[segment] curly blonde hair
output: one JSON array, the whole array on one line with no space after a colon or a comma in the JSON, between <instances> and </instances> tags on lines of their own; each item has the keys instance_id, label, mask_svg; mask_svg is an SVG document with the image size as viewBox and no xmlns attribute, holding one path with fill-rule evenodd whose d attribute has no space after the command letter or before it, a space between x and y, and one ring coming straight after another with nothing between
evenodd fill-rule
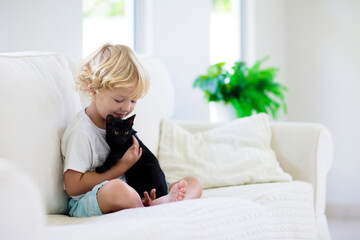
<instances>
[{"instance_id":1,"label":"curly blonde hair","mask_svg":"<svg viewBox=\"0 0 360 240\"><path fill-rule=\"evenodd\" d=\"M120 87L136 89L130 97L133 99L138 99L144 97L148 90L150 83L149 77L146 71L143 67L132 49L124 45L118 45L106 44L88 58L81 66L79 71L77 84L79 90L88 95L92 96L94 92L97 92L104 89L107 90L112 90Z\"/></svg>"}]
</instances>

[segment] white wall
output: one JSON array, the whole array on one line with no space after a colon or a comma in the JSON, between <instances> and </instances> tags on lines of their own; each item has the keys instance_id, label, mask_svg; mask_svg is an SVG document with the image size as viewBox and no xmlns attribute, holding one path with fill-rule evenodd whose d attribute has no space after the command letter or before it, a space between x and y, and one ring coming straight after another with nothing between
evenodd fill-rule
<instances>
[{"instance_id":1,"label":"white wall","mask_svg":"<svg viewBox=\"0 0 360 240\"><path fill-rule=\"evenodd\" d=\"M328 178L327 198L328 210L339 214L338 209L345 215L351 215L360 213L360 189L358 185L360 178L360 147L360 84L360 1L352 0L311 1L307 0L256 0L256 15L257 36L256 53L258 58L271 54L272 64L280 66L282 72L281 79L290 89L287 100L289 113L286 117L289 121L305 121L322 123L329 128L333 135L334 147L334 162Z\"/></svg>"},{"instance_id":2,"label":"white wall","mask_svg":"<svg viewBox=\"0 0 360 240\"><path fill-rule=\"evenodd\" d=\"M81 1L77 0L11 0L0 0L0 27L1 31L0 44L0 52L36 51L47 51L67 53L80 57L82 56L82 6Z\"/></svg>"},{"instance_id":3,"label":"white wall","mask_svg":"<svg viewBox=\"0 0 360 240\"><path fill-rule=\"evenodd\" d=\"M150 54L159 58L165 65L173 82L175 93L175 112L173 118L178 119L187 120L191 119L198 120L209 120L209 114L208 106L203 98L203 94L200 90L192 88L192 84L196 77L206 71L209 64L209 26L211 1L207 0L199 0L195 1L189 0L145 0L138 1L139 5L144 4L148 5L145 13L140 11L142 24L147 25L140 34L144 34L136 45L137 51L144 54Z\"/></svg>"},{"instance_id":4,"label":"white wall","mask_svg":"<svg viewBox=\"0 0 360 240\"><path fill-rule=\"evenodd\" d=\"M243 2L249 2L255 5L253 13L246 13L255 15L254 19L254 23L251 23L255 29L254 43L250 43L250 48L255 48L250 51L256 55L248 58L258 60L268 56L271 58L264 63L263 67L276 67L280 69L275 80L287 86L289 81L288 75L289 65L288 53L289 45L288 33L287 29L288 23L288 1L284 0L275 0L261 1L246 0ZM289 117L284 113L282 108L279 113L279 119L277 120L284 121ZM286 92L286 102L289 104L290 92ZM245 42L244 48L248 47ZM291 110L288 105L289 114ZM248 25L245 21L243 24Z\"/></svg>"}]
</instances>

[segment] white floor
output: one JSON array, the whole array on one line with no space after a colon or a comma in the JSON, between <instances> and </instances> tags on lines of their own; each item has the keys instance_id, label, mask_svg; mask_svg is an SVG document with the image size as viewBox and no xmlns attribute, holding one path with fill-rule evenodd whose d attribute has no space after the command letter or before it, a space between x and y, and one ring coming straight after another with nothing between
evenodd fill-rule
<instances>
[{"instance_id":1,"label":"white floor","mask_svg":"<svg viewBox=\"0 0 360 240\"><path fill-rule=\"evenodd\" d=\"M330 232L332 239L333 240L360 240L360 218L337 218L339 219L333 218L328 218L328 223Z\"/></svg>"}]
</instances>

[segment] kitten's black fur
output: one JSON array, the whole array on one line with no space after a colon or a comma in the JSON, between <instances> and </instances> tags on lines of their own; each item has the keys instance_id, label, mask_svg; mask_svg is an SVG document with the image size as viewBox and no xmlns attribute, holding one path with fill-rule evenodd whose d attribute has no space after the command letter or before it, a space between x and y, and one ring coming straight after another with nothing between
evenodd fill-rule
<instances>
[{"instance_id":1,"label":"kitten's black fur","mask_svg":"<svg viewBox=\"0 0 360 240\"><path fill-rule=\"evenodd\" d=\"M125 174L127 183L136 190L141 197L144 197L144 191L150 192L154 187L156 190L156 197L160 197L166 195L168 192L164 173L161 169L157 158L152 153L141 141L136 135L136 131L132 127L136 114L124 120L115 118L111 115L108 115L106 119L106 140L111 150L103 165L95 169L97 173L105 172L115 165L118 160L124 155L128 148L132 146L133 142L132 135L134 135L138 141L139 145L142 149L142 154L140 158Z\"/></svg>"}]
</instances>

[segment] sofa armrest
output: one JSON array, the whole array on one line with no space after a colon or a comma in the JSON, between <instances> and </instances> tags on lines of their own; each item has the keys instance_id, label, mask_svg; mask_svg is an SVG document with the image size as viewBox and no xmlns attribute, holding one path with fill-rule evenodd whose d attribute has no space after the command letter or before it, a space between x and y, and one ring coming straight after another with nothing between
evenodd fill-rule
<instances>
[{"instance_id":1,"label":"sofa armrest","mask_svg":"<svg viewBox=\"0 0 360 240\"><path fill-rule=\"evenodd\" d=\"M315 213L317 217L323 216L325 212L326 178L332 164L333 154L332 138L328 129L319 124L309 123L290 123L280 122L280 123L271 123L272 135L272 140L271 145L277 156L278 161L284 170L292 175L295 180L300 180L308 182L312 184L314 189Z\"/></svg>"},{"instance_id":2,"label":"sofa armrest","mask_svg":"<svg viewBox=\"0 0 360 240\"><path fill-rule=\"evenodd\" d=\"M319 227L324 232L320 233L321 239L328 239L328 231L326 226L325 207L326 201L325 197L326 193L326 178L332 164L333 152L333 148L331 135L327 128L319 124L309 123L281 122L271 122L272 135L271 146L275 152L278 160L283 170L291 175L294 180L301 180L312 184L314 192L314 205L316 220ZM208 130L220 125L222 123L196 122L185 122L177 121L178 124L190 132L194 133Z\"/></svg>"},{"instance_id":3,"label":"sofa armrest","mask_svg":"<svg viewBox=\"0 0 360 240\"><path fill-rule=\"evenodd\" d=\"M294 180L300 180L308 182L312 184L316 193L315 198L318 195L323 196L325 193L325 186L326 176L331 166L333 150L331 134L325 127L319 124L309 123L277 122L272 122L271 125L272 135L271 146L274 151L281 166L285 171L292 175ZM205 131L221 125L221 123L217 123L190 121L177 121L175 122L191 133L195 133Z\"/></svg>"},{"instance_id":4,"label":"sofa armrest","mask_svg":"<svg viewBox=\"0 0 360 240\"><path fill-rule=\"evenodd\" d=\"M0 224L1 228L0 235L0 239L14 240L19 239L45 239L44 236L46 218L45 209L45 204L41 196L40 191L31 177L14 165L9 161L4 159L0 159Z\"/></svg>"}]
</instances>

